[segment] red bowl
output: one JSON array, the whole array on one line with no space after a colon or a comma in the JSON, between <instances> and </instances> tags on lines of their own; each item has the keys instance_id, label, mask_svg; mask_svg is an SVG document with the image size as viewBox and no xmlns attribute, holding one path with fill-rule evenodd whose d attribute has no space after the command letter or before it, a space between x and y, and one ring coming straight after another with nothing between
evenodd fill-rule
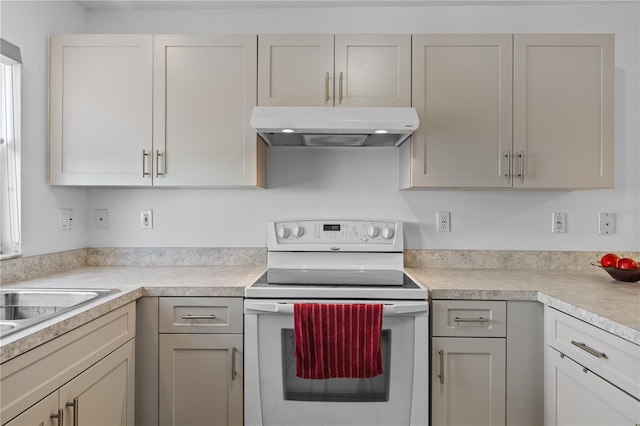
<instances>
[{"instance_id":1,"label":"red bowl","mask_svg":"<svg viewBox=\"0 0 640 426\"><path fill-rule=\"evenodd\" d=\"M614 267L604 267L598 264L594 263L592 264L604 270L613 278L618 281L629 282L636 282L640 281L640 269L629 270L627 269L621 269Z\"/></svg>"}]
</instances>

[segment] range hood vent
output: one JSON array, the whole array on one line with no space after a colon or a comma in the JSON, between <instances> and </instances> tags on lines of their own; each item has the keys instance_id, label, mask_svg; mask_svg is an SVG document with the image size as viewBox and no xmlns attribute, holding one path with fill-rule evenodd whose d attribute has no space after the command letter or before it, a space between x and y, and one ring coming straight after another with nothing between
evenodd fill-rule
<instances>
[{"instance_id":1,"label":"range hood vent","mask_svg":"<svg viewBox=\"0 0 640 426\"><path fill-rule=\"evenodd\" d=\"M342 146L346 147L365 146L398 146L408 138L418 127L419 121L415 108L401 107L295 107L273 106L258 106L253 109L250 122L252 126L269 145L276 146Z\"/></svg>"}]
</instances>

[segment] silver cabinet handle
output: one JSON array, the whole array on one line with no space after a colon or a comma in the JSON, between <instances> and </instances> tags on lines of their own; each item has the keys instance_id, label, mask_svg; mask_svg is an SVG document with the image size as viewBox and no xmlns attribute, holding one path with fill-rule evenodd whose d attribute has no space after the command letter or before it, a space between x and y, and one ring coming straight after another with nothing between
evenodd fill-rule
<instances>
[{"instance_id":1,"label":"silver cabinet handle","mask_svg":"<svg viewBox=\"0 0 640 426\"><path fill-rule=\"evenodd\" d=\"M194 319L208 319L210 320L215 319L218 317L214 314L206 315L196 315L187 314L180 317L185 320Z\"/></svg>"},{"instance_id":2,"label":"silver cabinet handle","mask_svg":"<svg viewBox=\"0 0 640 426\"><path fill-rule=\"evenodd\" d=\"M340 72L339 75L339 102L341 105L343 98L343 72Z\"/></svg>"},{"instance_id":3,"label":"silver cabinet handle","mask_svg":"<svg viewBox=\"0 0 640 426\"><path fill-rule=\"evenodd\" d=\"M581 349L598 358L601 358L608 359L608 356L603 352L597 350L587 345L583 342L577 342L573 340L571 342L572 345L576 346Z\"/></svg>"},{"instance_id":4,"label":"silver cabinet handle","mask_svg":"<svg viewBox=\"0 0 640 426\"><path fill-rule=\"evenodd\" d=\"M507 180L510 180L512 171L511 172L512 164L512 157L510 149L505 155L505 156L507 159L507 168L506 172L504 176L505 176Z\"/></svg>"},{"instance_id":5,"label":"silver cabinet handle","mask_svg":"<svg viewBox=\"0 0 640 426\"><path fill-rule=\"evenodd\" d=\"M155 167L155 176L156 178L160 176L160 175L164 175L164 172L162 173L159 172L159 158L164 155L159 151L161 150L156 150ZM165 160L165 166L166 164L166 158Z\"/></svg>"},{"instance_id":6,"label":"silver cabinet handle","mask_svg":"<svg viewBox=\"0 0 640 426\"><path fill-rule=\"evenodd\" d=\"M524 180L525 170L525 151L521 151L518 155L520 166L518 177L520 178L521 182Z\"/></svg>"},{"instance_id":7,"label":"silver cabinet handle","mask_svg":"<svg viewBox=\"0 0 640 426\"><path fill-rule=\"evenodd\" d=\"M439 367L439 374L438 376L441 384L444 384L444 352L442 349L438 351L439 357L440 366Z\"/></svg>"},{"instance_id":8,"label":"silver cabinet handle","mask_svg":"<svg viewBox=\"0 0 640 426\"><path fill-rule=\"evenodd\" d=\"M146 171L146 167L148 152L147 154L146 150L142 150L142 176L143 178L149 175L150 175L150 173Z\"/></svg>"},{"instance_id":9,"label":"silver cabinet handle","mask_svg":"<svg viewBox=\"0 0 640 426\"><path fill-rule=\"evenodd\" d=\"M79 401L77 397L73 399L73 402L66 403L67 408L68 407L72 407L73 409L73 420L72 425L74 426L78 426L79 424Z\"/></svg>"},{"instance_id":10,"label":"silver cabinet handle","mask_svg":"<svg viewBox=\"0 0 640 426\"><path fill-rule=\"evenodd\" d=\"M329 72L326 72L325 77L325 103L328 103L329 99Z\"/></svg>"},{"instance_id":11,"label":"silver cabinet handle","mask_svg":"<svg viewBox=\"0 0 640 426\"><path fill-rule=\"evenodd\" d=\"M467 323L472 322L479 322L481 323L487 322L491 321L487 318L482 317L474 318L465 318L455 317L454 320L456 322L463 322Z\"/></svg>"},{"instance_id":12,"label":"silver cabinet handle","mask_svg":"<svg viewBox=\"0 0 640 426\"><path fill-rule=\"evenodd\" d=\"M236 379L237 374L236 367L236 358L237 348L234 346L232 349L232 363L231 370L232 376L231 374L232 380L232 381Z\"/></svg>"},{"instance_id":13,"label":"silver cabinet handle","mask_svg":"<svg viewBox=\"0 0 640 426\"><path fill-rule=\"evenodd\" d=\"M58 414L54 414L50 415L50 418L53 419L57 419L58 425L59 426L64 426L64 411L63 409L59 409L58 412Z\"/></svg>"}]
</instances>

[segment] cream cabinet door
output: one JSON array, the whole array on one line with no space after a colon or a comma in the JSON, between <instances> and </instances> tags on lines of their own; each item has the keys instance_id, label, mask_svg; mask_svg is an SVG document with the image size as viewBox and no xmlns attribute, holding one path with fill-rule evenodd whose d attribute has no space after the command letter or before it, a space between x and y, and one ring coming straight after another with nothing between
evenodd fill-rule
<instances>
[{"instance_id":1,"label":"cream cabinet door","mask_svg":"<svg viewBox=\"0 0 640 426\"><path fill-rule=\"evenodd\" d=\"M49 182L54 185L152 185L150 176L145 176L146 158L144 153L150 154L152 146L152 104L153 44L151 35L52 35L50 41L50 77Z\"/></svg>"},{"instance_id":2,"label":"cream cabinet door","mask_svg":"<svg viewBox=\"0 0 640 426\"><path fill-rule=\"evenodd\" d=\"M65 424L125 426L134 426L135 389L134 370L134 339L129 341L62 387L59 392L60 408L64 409ZM77 418L78 422L73 422L73 418Z\"/></svg>"},{"instance_id":3,"label":"cream cabinet door","mask_svg":"<svg viewBox=\"0 0 640 426\"><path fill-rule=\"evenodd\" d=\"M401 145L401 187L471 188L508 187L512 185L509 171L512 140L512 35L480 35L468 34L464 35L414 35L412 45L412 102L417 111L420 122L419 127L411 137L411 143Z\"/></svg>"},{"instance_id":4,"label":"cream cabinet door","mask_svg":"<svg viewBox=\"0 0 640 426\"><path fill-rule=\"evenodd\" d=\"M159 421L160 425L243 425L243 339L241 334L161 334L159 346Z\"/></svg>"},{"instance_id":5,"label":"cream cabinet door","mask_svg":"<svg viewBox=\"0 0 640 426\"><path fill-rule=\"evenodd\" d=\"M613 187L613 161L614 147L613 132L614 37L610 34L582 35L516 34L514 38L514 143L514 188L562 189L603 188Z\"/></svg>"},{"instance_id":6,"label":"cream cabinet door","mask_svg":"<svg viewBox=\"0 0 640 426\"><path fill-rule=\"evenodd\" d=\"M59 414L58 401L58 392L56 391L43 399L24 412L19 415L15 418L7 423L2 424L5 426L63 426L58 419ZM57 417L53 418L52 419L52 415ZM64 418L64 413L62 417Z\"/></svg>"},{"instance_id":7,"label":"cream cabinet door","mask_svg":"<svg viewBox=\"0 0 640 426\"><path fill-rule=\"evenodd\" d=\"M411 38L410 34L385 35L335 35L334 106L358 106L411 107Z\"/></svg>"},{"instance_id":8,"label":"cream cabinet door","mask_svg":"<svg viewBox=\"0 0 640 426\"><path fill-rule=\"evenodd\" d=\"M277 35L259 35L258 104L274 106L411 106L411 35L370 35L283 34Z\"/></svg>"},{"instance_id":9,"label":"cream cabinet door","mask_svg":"<svg viewBox=\"0 0 640 426\"><path fill-rule=\"evenodd\" d=\"M256 105L257 41L255 35L167 35L154 37L154 126L153 130L154 146L154 186L256 186L258 182L258 139L249 122L252 109Z\"/></svg>"},{"instance_id":10,"label":"cream cabinet door","mask_svg":"<svg viewBox=\"0 0 640 426\"><path fill-rule=\"evenodd\" d=\"M432 338L432 422L434 426L445 425L486 426L505 425L506 385L506 343L504 338Z\"/></svg>"},{"instance_id":11,"label":"cream cabinet door","mask_svg":"<svg viewBox=\"0 0 640 426\"><path fill-rule=\"evenodd\" d=\"M258 104L274 106L333 106L334 40L334 36L325 34L261 34L258 38Z\"/></svg>"},{"instance_id":12,"label":"cream cabinet door","mask_svg":"<svg viewBox=\"0 0 640 426\"><path fill-rule=\"evenodd\" d=\"M559 352L548 346L547 351L547 368L546 383L547 413L546 424L550 426L563 425L590 425L594 426L609 425L629 425L640 424L640 401L634 398Z\"/></svg>"}]
</instances>

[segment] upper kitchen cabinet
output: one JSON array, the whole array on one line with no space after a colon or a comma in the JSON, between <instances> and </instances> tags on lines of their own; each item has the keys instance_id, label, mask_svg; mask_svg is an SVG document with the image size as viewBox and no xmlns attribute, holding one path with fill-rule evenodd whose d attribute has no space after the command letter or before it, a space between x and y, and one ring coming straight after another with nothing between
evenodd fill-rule
<instances>
[{"instance_id":1,"label":"upper kitchen cabinet","mask_svg":"<svg viewBox=\"0 0 640 426\"><path fill-rule=\"evenodd\" d=\"M364 106L411 107L411 37L407 34L385 35L316 35L282 34L278 35L260 35L258 53L258 104L264 106Z\"/></svg>"},{"instance_id":2,"label":"upper kitchen cabinet","mask_svg":"<svg viewBox=\"0 0 640 426\"><path fill-rule=\"evenodd\" d=\"M514 184L515 188L574 189L613 188L614 166L614 108L613 104L614 88L614 37L610 34L578 35L518 34L514 36L514 108L513 112Z\"/></svg>"},{"instance_id":3,"label":"upper kitchen cabinet","mask_svg":"<svg viewBox=\"0 0 640 426\"><path fill-rule=\"evenodd\" d=\"M50 80L49 163L50 183L56 185L151 185L151 178L144 175L145 153L150 154L152 149L153 36L149 35L52 35L50 42Z\"/></svg>"},{"instance_id":4,"label":"upper kitchen cabinet","mask_svg":"<svg viewBox=\"0 0 640 426\"><path fill-rule=\"evenodd\" d=\"M257 137L249 122L252 109L256 104L257 40L255 35L163 35L154 37L154 121L153 130L154 150L153 154L154 186L266 186L266 146Z\"/></svg>"},{"instance_id":5,"label":"upper kitchen cabinet","mask_svg":"<svg viewBox=\"0 0 640 426\"><path fill-rule=\"evenodd\" d=\"M412 135L411 143L401 146L401 188L504 188L527 189L586 189L613 187L613 35L531 35L414 35L413 40L413 102L420 119L420 128Z\"/></svg>"},{"instance_id":6,"label":"upper kitchen cabinet","mask_svg":"<svg viewBox=\"0 0 640 426\"><path fill-rule=\"evenodd\" d=\"M437 187L441 188L476 187L511 187L508 170L509 160L508 156L511 151L512 51L512 35L476 35L413 35L412 101L420 120L420 125L411 137L411 143L401 144L401 187Z\"/></svg>"},{"instance_id":7,"label":"upper kitchen cabinet","mask_svg":"<svg viewBox=\"0 0 640 426\"><path fill-rule=\"evenodd\" d=\"M51 37L50 183L56 185L113 186L162 186L187 187L266 186L266 145L259 139L249 123L250 114L256 103L257 83L257 37L253 35L64 35Z\"/></svg>"}]
</instances>

